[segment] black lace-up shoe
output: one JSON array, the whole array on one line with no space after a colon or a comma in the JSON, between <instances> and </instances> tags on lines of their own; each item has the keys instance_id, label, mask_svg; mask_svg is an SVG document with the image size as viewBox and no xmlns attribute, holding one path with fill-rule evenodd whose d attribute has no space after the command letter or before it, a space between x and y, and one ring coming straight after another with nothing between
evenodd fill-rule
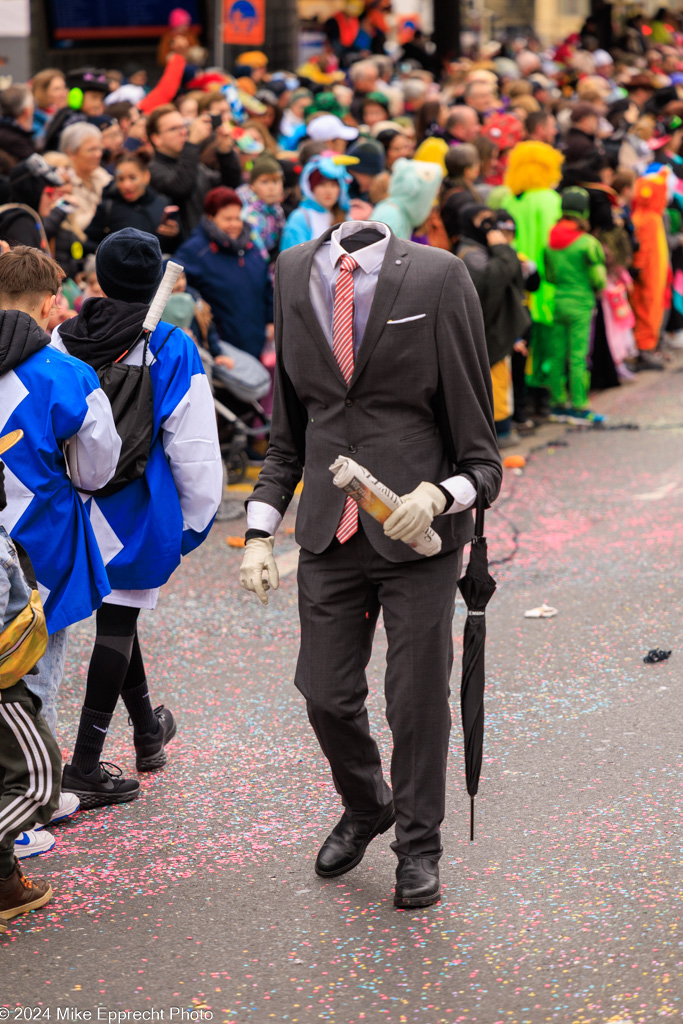
<instances>
[{"instance_id":1,"label":"black lace-up shoe","mask_svg":"<svg viewBox=\"0 0 683 1024\"><path fill-rule=\"evenodd\" d=\"M315 871L322 878L334 877L345 873L359 864L369 844L376 836L385 832L393 825L395 818L393 804L389 804L374 822L350 816L345 812L340 820L325 841L318 854L315 865Z\"/></svg>"},{"instance_id":2,"label":"black lace-up shoe","mask_svg":"<svg viewBox=\"0 0 683 1024\"><path fill-rule=\"evenodd\" d=\"M163 704L153 710L159 724L157 732L153 734L134 734L134 743L136 751L136 767L139 772L158 770L166 764L167 756L164 747L176 735L177 727L173 714Z\"/></svg>"},{"instance_id":3,"label":"black lace-up shoe","mask_svg":"<svg viewBox=\"0 0 683 1024\"><path fill-rule=\"evenodd\" d=\"M139 795L140 787L137 780L123 778L122 770L117 766L109 762L101 762L92 773L86 774L70 764L66 764L63 771L62 788L78 796L82 811L101 806L119 804L134 800Z\"/></svg>"}]
</instances>

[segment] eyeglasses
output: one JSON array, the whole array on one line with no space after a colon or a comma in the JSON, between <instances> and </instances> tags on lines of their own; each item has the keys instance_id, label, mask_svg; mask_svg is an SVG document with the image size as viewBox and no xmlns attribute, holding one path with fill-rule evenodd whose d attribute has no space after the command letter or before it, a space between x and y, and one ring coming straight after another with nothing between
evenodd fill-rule
<instances>
[{"instance_id":1,"label":"eyeglasses","mask_svg":"<svg viewBox=\"0 0 683 1024\"><path fill-rule=\"evenodd\" d=\"M187 131L187 126L184 124L180 124L161 130L160 134L167 133L176 132Z\"/></svg>"}]
</instances>

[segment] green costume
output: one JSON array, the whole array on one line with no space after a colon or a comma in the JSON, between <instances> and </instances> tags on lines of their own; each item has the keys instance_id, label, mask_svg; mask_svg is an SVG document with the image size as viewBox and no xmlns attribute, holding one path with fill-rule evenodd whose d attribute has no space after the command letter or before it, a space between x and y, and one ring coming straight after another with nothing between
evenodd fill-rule
<instances>
[{"instance_id":1,"label":"green costume","mask_svg":"<svg viewBox=\"0 0 683 1024\"><path fill-rule=\"evenodd\" d=\"M552 407L566 407L569 398L574 409L583 410L588 408L589 375L587 364L596 294L603 290L606 284L606 272L604 251L599 241L585 231L572 219L564 218L553 228L545 255L546 278L555 288L554 323L551 335L549 376L550 401ZM567 369L569 380L569 395L567 388Z\"/></svg>"},{"instance_id":2,"label":"green costume","mask_svg":"<svg viewBox=\"0 0 683 1024\"><path fill-rule=\"evenodd\" d=\"M539 271L540 281L538 290L529 294L529 310L533 321L531 373L528 378L529 386L541 388L549 386L551 331L553 321L554 287L547 279L544 269L544 254L551 229L558 219L561 207L559 194L553 190L537 189L512 198L507 208L514 218L517 226L515 245L517 251L536 263Z\"/></svg>"},{"instance_id":3,"label":"green costume","mask_svg":"<svg viewBox=\"0 0 683 1024\"><path fill-rule=\"evenodd\" d=\"M561 216L561 200L556 190L562 175L563 155L551 146L538 141L525 141L517 144L510 152L504 179L504 188L492 190L497 194L489 196L489 202L505 209L514 217L516 224L515 247L518 253L535 262L538 268L540 279L540 288L529 296L529 310L533 323L531 342L531 370L528 374L528 384L535 388L547 387L547 375L549 368L549 349L553 316L554 289L545 277L544 254L550 232Z\"/></svg>"}]
</instances>

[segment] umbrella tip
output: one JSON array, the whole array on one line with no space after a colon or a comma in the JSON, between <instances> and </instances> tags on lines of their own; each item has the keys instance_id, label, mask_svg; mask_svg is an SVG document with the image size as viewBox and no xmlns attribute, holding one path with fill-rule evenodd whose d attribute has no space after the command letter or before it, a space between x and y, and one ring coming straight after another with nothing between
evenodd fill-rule
<instances>
[{"instance_id":1,"label":"umbrella tip","mask_svg":"<svg viewBox=\"0 0 683 1024\"><path fill-rule=\"evenodd\" d=\"M470 842L474 842L474 797L470 797Z\"/></svg>"}]
</instances>

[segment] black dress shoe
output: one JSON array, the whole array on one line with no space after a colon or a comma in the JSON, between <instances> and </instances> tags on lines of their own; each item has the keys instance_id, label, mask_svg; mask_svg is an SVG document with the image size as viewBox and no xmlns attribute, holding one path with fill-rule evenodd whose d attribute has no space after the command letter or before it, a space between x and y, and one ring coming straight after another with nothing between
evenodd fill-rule
<instances>
[{"instance_id":1,"label":"black dress shoe","mask_svg":"<svg viewBox=\"0 0 683 1024\"><path fill-rule=\"evenodd\" d=\"M439 901L440 897L440 885L438 861L435 857L405 857L399 861L396 872L396 884L394 900L394 906L400 909L418 908L428 906Z\"/></svg>"},{"instance_id":2,"label":"black dress shoe","mask_svg":"<svg viewBox=\"0 0 683 1024\"><path fill-rule=\"evenodd\" d=\"M315 871L321 878L330 878L346 873L360 863L369 844L376 836L385 832L393 825L395 818L393 804L389 804L374 823L363 819L353 818L345 812L320 849L315 864Z\"/></svg>"}]
</instances>

